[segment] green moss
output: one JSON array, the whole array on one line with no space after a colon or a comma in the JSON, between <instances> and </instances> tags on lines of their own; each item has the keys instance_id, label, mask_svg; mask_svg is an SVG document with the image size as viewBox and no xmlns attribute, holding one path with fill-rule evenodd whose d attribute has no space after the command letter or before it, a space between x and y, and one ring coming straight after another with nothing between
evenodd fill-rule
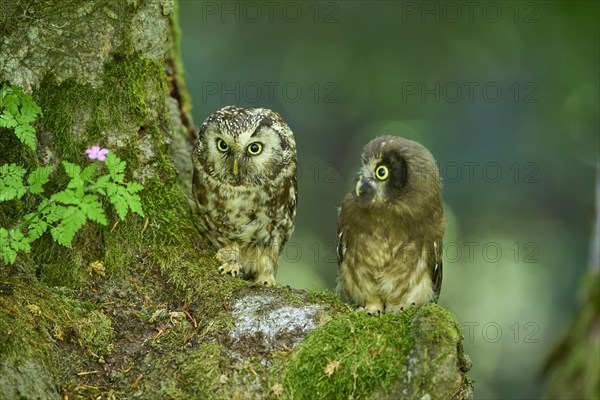
<instances>
[{"instance_id":1,"label":"green moss","mask_svg":"<svg viewBox=\"0 0 600 400\"><path fill-rule=\"evenodd\" d=\"M228 383L219 380L227 371L223 347L213 343L203 343L195 349L178 350L174 349L166 351L164 346L160 351L165 351L161 357L153 360L151 364L144 365L129 378L142 376L139 385L131 384L141 390L137 392L145 398L162 399L179 399L232 398Z\"/></svg>"},{"instance_id":2,"label":"green moss","mask_svg":"<svg viewBox=\"0 0 600 400\"><path fill-rule=\"evenodd\" d=\"M165 74L161 64L155 61L140 56L136 54L115 53L111 62L106 65L103 80L103 86L107 89L101 98L100 107L105 112L110 111L110 115L106 116L111 119L114 127L114 121L121 125L125 120L130 121L139 126L149 125L149 110L154 110L159 115L167 115L166 107L164 103L166 92Z\"/></svg>"},{"instance_id":3,"label":"green moss","mask_svg":"<svg viewBox=\"0 0 600 400\"><path fill-rule=\"evenodd\" d=\"M39 164L35 153L27 146L20 141L15 134L13 129L4 128L0 128L0 136L3 140L0 140L0 165L15 162L21 166L29 170L36 168Z\"/></svg>"},{"instance_id":4,"label":"green moss","mask_svg":"<svg viewBox=\"0 0 600 400\"><path fill-rule=\"evenodd\" d=\"M143 193L142 200L145 213L152 225L150 226L152 235L149 239L153 244L158 244L170 246L175 245L188 245L198 236L198 232L193 225L189 217L189 212L183 194L173 181L164 180L157 176L153 181L149 182L146 186Z\"/></svg>"},{"instance_id":5,"label":"green moss","mask_svg":"<svg viewBox=\"0 0 600 400\"><path fill-rule=\"evenodd\" d=\"M307 299L312 303L321 304L326 305L333 308L346 308L349 306L343 303L337 293L330 290L309 290Z\"/></svg>"},{"instance_id":6,"label":"green moss","mask_svg":"<svg viewBox=\"0 0 600 400\"><path fill-rule=\"evenodd\" d=\"M424 345L429 345L433 344L440 346L453 345L461 340L461 329L460 325L454 316L447 310L434 304L428 304L419 308L419 313L414 325L419 334L419 342Z\"/></svg>"},{"instance_id":7,"label":"green moss","mask_svg":"<svg viewBox=\"0 0 600 400\"><path fill-rule=\"evenodd\" d=\"M55 155L51 162L56 162L58 158L72 162L81 163L85 161L87 157L85 151L88 145L87 141L78 141L88 132L82 131L74 132L74 119L75 115L80 120L91 120L97 118L96 112L99 99L99 92L89 84L80 83L73 79L69 79L59 83L48 77L42 81L40 88L34 95L35 100L42 109L44 114L40 121L40 126L42 130L50 133L52 143L40 142L38 146L49 150ZM63 174L62 181L55 182L58 185L64 185L67 179ZM81 127L82 123L78 123L76 127Z\"/></svg>"},{"instance_id":8,"label":"green moss","mask_svg":"<svg viewBox=\"0 0 600 400\"><path fill-rule=\"evenodd\" d=\"M165 74L162 67L158 62L133 54L125 54L116 52L105 68L101 86L96 88L87 83L81 83L74 79L68 79L59 83L49 77L43 80L36 94L36 100L44 112L41 125L44 130L51 132L52 147L59 158L75 162L82 162L86 160L85 149L105 137L107 132L113 132L120 129L125 131L118 135L134 140L138 137L127 133L128 130L143 127L156 135L163 132L153 126L158 123L162 124L161 128L166 128L164 118L155 117L167 115L165 100L166 93ZM137 157L125 157L121 153L121 149L115 149L120 155L134 170L137 163ZM155 116L150 116L149 109L156 112ZM129 143L124 146L135 147L135 143ZM132 156L137 153L131 152ZM74 121L76 115L78 120Z\"/></svg>"},{"instance_id":9,"label":"green moss","mask_svg":"<svg viewBox=\"0 0 600 400\"><path fill-rule=\"evenodd\" d=\"M7 3L2 3L2 13L0 13L0 36L6 36L16 29L19 24L21 18L22 20L24 13L24 6L18 2L11 2Z\"/></svg>"},{"instance_id":10,"label":"green moss","mask_svg":"<svg viewBox=\"0 0 600 400\"><path fill-rule=\"evenodd\" d=\"M171 283L184 292L187 301L196 301L206 317L209 318L227 306L234 294L241 289L251 287L255 284L244 280L220 275L217 271L217 263L212 250L197 251L192 248L188 250L175 246L166 246L161 249L161 254L157 256L161 263L161 268L168 276Z\"/></svg>"},{"instance_id":11,"label":"green moss","mask_svg":"<svg viewBox=\"0 0 600 400\"><path fill-rule=\"evenodd\" d=\"M410 369L411 377L402 376L396 386L394 393L398 396L402 393L409 393L411 399L419 399L428 394L434 399L442 399L450 397L460 390L469 391L471 387L470 380L460 381L461 371L466 372L470 367L470 361L465 358L462 347L462 338L460 325L453 315L446 310L434 304L421 306L413 319L410 331L411 340L414 344L410 360Z\"/></svg>"},{"instance_id":12,"label":"green moss","mask_svg":"<svg viewBox=\"0 0 600 400\"><path fill-rule=\"evenodd\" d=\"M50 286L59 286L72 289L78 287L83 280L83 266L80 264L75 262L70 258L73 256L69 251L69 249L60 249L56 244L51 244L49 248L51 249L58 250L57 253L62 253L65 257L52 261L48 261L41 265L37 272L40 275L41 281ZM47 259L43 256L39 258L46 260ZM39 247L39 243L36 243L36 247Z\"/></svg>"},{"instance_id":13,"label":"green moss","mask_svg":"<svg viewBox=\"0 0 600 400\"><path fill-rule=\"evenodd\" d=\"M411 308L405 312L397 314L387 314L377 318L370 317L362 311L336 314L329 322L313 331L298 347L291 356L278 358L273 369L275 377L279 371L284 371L280 381L288 396L296 399L331 398L360 398L364 397L382 385L387 386L396 381L411 345L411 339L407 332L416 308Z\"/></svg>"},{"instance_id":14,"label":"green moss","mask_svg":"<svg viewBox=\"0 0 600 400\"><path fill-rule=\"evenodd\" d=\"M218 377L219 377L221 370L220 366L223 362L223 349L221 345L207 343L200 346L186 361L182 369L182 376L187 384L185 387L185 393L194 398L217 398L216 394L222 392L220 386Z\"/></svg>"},{"instance_id":15,"label":"green moss","mask_svg":"<svg viewBox=\"0 0 600 400\"><path fill-rule=\"evenodd\" d=\"M174 1L174 11L171 20L171 30L174 40L174 44L172 48L171 60L175 70L175 78L179 94L180 108L182 112L187 114L189 118L190 116L192 105L191 97L185 85L185 74L181 54L181 34L179 22L179 1Z\"/></svg>"},{"instance_id":16,"label":"green moss","mask_svg":"<svg viewBox=\"0 0 600 400\"><path fill-rule=\"evenodd\" d=\"M108 344L112 339L112 329L110 320L102 314L95 310L90 303L73 300L69 297L58 292L45 289L34 282L11 281L4 281L11 289L11 294L0 296L0 331L5 339L0 342L0 358L6 359L39 358L47 362L56 356L57 343L70 340L80 343L84 348L104 354L108 348Z\"/></svg>"},{"instance_id":17,"label":"green moss","mask_svg":"<svg viewBox=\"0 0 600 400\"><path fill-rule=\"evenodd\" d=\"M143 262L145 253L142 241L144 221L139 217L132 215L128 215L124 221L119 221L115 226L104 232L103 237L105 246L103 260L107 273L111 276L118 277L122 277L130 270L131 264L137 261ZM136 261L136 257L141 257L137 260Z\"/></svg>"},{"instance_id":18,"label":"green moss","mask_svg":"<svg viewBox=\"0 0 600 400\"><path fill-rule=\"evenodd\" d=\"M114 331L112 321L106 315L99 311L94 310L85 316L75 321L73 325L76 332L76 340L78 344L93 356L99 358L110 353L113 347Z\"/></svg>"}]
</instances>

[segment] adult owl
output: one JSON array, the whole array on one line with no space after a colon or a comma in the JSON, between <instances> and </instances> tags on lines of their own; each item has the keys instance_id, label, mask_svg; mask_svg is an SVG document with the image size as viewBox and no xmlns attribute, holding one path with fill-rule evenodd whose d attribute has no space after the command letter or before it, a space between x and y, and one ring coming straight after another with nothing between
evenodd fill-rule
<instances>
[{"instance_id":1,"label":"adult owl","mask_svg":"<svg viewBox=\"0 0 600 400\"><path fill-rule=\"evenodd\" d=\"M221 263L219 270L222 274L241 275L268 286L274 285L278 258L293 230L293 221L296 211L297 188L296 173L297 164L296 147L293 134L280 115L266 108L243 108L228 105L206 119L201 127L193 154L193 200L191 205L197 227L206 238L218 249L217 256Z\"/></svg>"},{"instance_id":2,"label":"adult owl","mask_svg":"<svg viewBox=\"0 0 600 400\"><path fill-rule=\"evenodd\" d=\"M362 165L358 174L354 190L344 197L339 215L337 246L339 269L339 283L348 297L371 314L400 311L413 303L418 305L438 300L442 279L442 243L445 226L443 214L440 177L434 158L428 150L418 143L401 137L391 136L382 136L371 141L365 146L361 157Z\"/></svg>"}]
</instances>

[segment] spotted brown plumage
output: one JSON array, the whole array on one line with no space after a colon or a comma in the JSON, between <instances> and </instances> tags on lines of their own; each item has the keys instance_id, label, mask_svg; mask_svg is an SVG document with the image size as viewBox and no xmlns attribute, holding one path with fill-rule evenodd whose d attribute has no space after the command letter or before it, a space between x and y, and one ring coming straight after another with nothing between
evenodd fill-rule
<instances>
[{"instance_id":1,"label":"spotted brown plumage","mask_svg":"<svg viewBox=\"0 0 600 400\"><path fill-rule=\"evenodd\" d=\"M397 312L412 304L422 304L432 301L436 303L441 289L442 275L442 245L445 226L443 214L440 177L434 158L428 150L418 143L404 138L393 136L382 136L371 141L363 149L361 166L354 189L344 197L339 215L337 244L339 271L339 284L349 298L371 314L386 312Z\"/></svg>"},{"instance_id":2,"label":"spotted brown plumage","mask_svg":"<svg viewBox=\"0 0 600 400\"><path fill-rule=\"evenodd\" d=\"M196 225L202 234L218 249L217 256L221 263L219 272L233 276L246 275L265 285L274 285L278 258L293 230L293 221L296 211L297 188L296 177L297 160L295 143L292 131L278 114L268 109L260 108L247 109L229 105L219 110L206 119L201 128L193 155L194 169L192 191L194 200L191 205Z\"/></svg>"}]
</instances>

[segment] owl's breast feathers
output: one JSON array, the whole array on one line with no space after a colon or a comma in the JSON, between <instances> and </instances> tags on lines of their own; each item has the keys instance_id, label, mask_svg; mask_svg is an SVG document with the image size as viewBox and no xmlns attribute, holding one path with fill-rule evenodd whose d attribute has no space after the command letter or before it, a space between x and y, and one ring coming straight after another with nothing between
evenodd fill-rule
<instances>
[{"instance_id":1,"label":"owl's breast feathers","mask_svg":"<svg viewBox=\"0 0 600 400\"><path fill-rule=\"evenodd\" d=\"M293 232L293 219L296 209L296 179L278 179L267 185L255 186L237 186L215 181L210 176L194 173L193 193L196 200L197 210L195 217L199 228L213 244L219 247L234 242L242 245L279 246L281 250Z\"/></svg>"},{"instance_id":2,"label":"owl's breast feathers","mask_svg":"<svg viewBox=\"0 0 600 400\"><path fill-rule=\"evenodd\" d=\"M413 302L420 303L437 300L441 288L442 270L442 262L441 258L443 227L428 227L423 224L415 224L389 211L367 209L357 204L356 198L350 193L343 201L339 222L337 246L341 278L345 282L344 287L348 289L364 287L367 282L374 286L383 298L394 296L401 294L408 304Z\"/></svg>"}]
</instances>

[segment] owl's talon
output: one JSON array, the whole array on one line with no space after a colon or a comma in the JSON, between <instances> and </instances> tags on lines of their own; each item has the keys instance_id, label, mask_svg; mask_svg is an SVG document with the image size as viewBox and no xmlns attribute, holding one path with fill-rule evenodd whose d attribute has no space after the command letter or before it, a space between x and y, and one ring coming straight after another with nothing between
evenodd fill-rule
<instances>
[{"instance_id":1,"label":"owl's talon","mask_svg":"<svg viewBox=\"0 0 600 400\"><path fill-rule=\"evenodd\" d=\"M381 306L377 305L367 305L364 310L365 310L366 313L371 316L377 316L383 313L383 310Z\"/></svg>"},{"instance_id":2,"label":"owl's talon","mask_svg":"<svg viewBox=\"0 0 600 400\"><path fill-rule=\"evenodd\" d=\"M239 276L240 272L240 264L236 262L229 262L221 265L218 269L219 273L222 275L232 275L230 276L235 277Z\"/></svg>"},{"instance_id":3,"label":"owl's talon","mask_svg":"<svg viewBox=\"0 0 600 400\"><path fill-rule=\"evenodd\" d=\"M276 282L274 277L272 276L261 276L263 277L258 277L254 280L257 282L266 287L272 287L276 286Z\"/></svg>"},{"instance_id":4,"label":"owl's talon","mask_svg":"<svg viewBox=\"0 0 600 400\"><path fill-rule=\"evenodd\" d=\"M398 304L392 304L394 305L390 305L386 306L385 311L385 313L399 313L404 311L405 310L405 306L401 306Z\"/></svg>"}]
</instances>

